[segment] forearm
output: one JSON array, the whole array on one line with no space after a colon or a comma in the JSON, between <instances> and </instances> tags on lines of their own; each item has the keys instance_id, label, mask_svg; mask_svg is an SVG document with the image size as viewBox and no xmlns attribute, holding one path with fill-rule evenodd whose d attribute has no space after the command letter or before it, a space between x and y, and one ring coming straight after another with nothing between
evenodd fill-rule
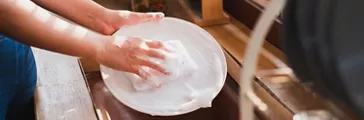
<instances>
[{"instance_id":1,"label":"forearm","mask_svg":"<svg viewBox=\"0 0 364 120\"><path fill-rule=\"evenodd\" d=\"M69 55L82 57L93 58L96 52L98 47L104 40L110 38L94 32L93 32L80 26L70 22L63 20L55 15L42 8L38 6L32 2L27 0L12 0L14 1L7 0L9 1L0 1L0 33L10 37L20 42L37 47L44 49Z\"/></svg>"},{"instance_id":2,"label":"forearm","mask_svg":"<svg viewBox=\"0 0 364 120\"><path fill-rule=\"evenodd\" d=\"M112 11L105 8L91 0L31 0L33 1L37 4L44 8L62 16L66 18L84 26L100 33L105 34L110 34L116 30L109 25L107 15L108 14Z\"/></svg>"}]
</instances>

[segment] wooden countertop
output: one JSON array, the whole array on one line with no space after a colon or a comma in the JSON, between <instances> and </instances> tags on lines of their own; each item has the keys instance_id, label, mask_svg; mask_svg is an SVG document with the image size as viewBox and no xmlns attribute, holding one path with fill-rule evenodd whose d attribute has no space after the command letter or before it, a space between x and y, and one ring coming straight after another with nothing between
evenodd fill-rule
<instances>
[{"instance_id":1,"label":"wooden countertop","mask_svg":"<svg viewBox=\"0 0 364 120\"><path fill-rule=\"evenodd\" d=\"M67 120L96 120L97 118L92 100L90 96L89 90L81 69L76 58L52 53L37 49L34 49L38 70L39 77L36 98L36 108L38 120L52 120L56 119ZM270 76L258 76L254 83L254 88L257 94L268 106L268 111L256 111L260 119L275 120L291 120L294 114L303 110L314 109L327 109L328 107L323 104L325 101L308 91L288 75L274 75ZM228 66L228 73L237 81L240 73L241 62L245 56L243 52L249 39L250 30L239 22L232 18L232 22L228 24L203 27L224 47ZM265 56L263 53L259 59L258 71L272 70L286 66L283 53L268 42L267 41L264 45ZM176 0L167 0L169 5L170 10L166 14L170 16L190 20L188 16L177 2ZM105 6L114 9L125 9L128 5L128 0L95 0ZM98 71L98 65L93 61L86 61L84 68L85 72ZM355 120L350 113L346 113L342 116ZM267 54L275 56L276 59L271 59Z\"/></svg>"},{"instance_id":2,"label":"wooden countertop","mask_svg":"<svg viewBox=\"0 0 364 120\"><path fill-rule=\"evenodd\" d=\"M77 58L72 57L54 53L42 50L35 48L33 48L34 55L36 62L38 74L38 78L35 98L36 110L36 114L37 120L97 120L95 112L93 108L93 104L81 70L78 62Z\"/></svg>"}]
</instances>

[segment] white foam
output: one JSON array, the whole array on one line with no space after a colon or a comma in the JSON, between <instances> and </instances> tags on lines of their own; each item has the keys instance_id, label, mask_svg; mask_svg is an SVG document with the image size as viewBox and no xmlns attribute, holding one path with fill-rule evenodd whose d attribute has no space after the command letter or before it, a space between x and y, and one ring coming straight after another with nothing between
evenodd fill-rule
<instances>
[{"instance_id":1,"label":"white foam","mask_svg":"<svg viewBox=\"0 0 364 120\"><path fill-rule=\"evenodd\" d=\"M213 37L201 28L191 23L178 19L168 17L156 24L148 23L126 28L118 30L115 35L126 36L136 36L151 40L156 40L161 41L169 45L181 45L185 52L190 58L183 57L183 59L191 59L196 65L197 70L188 70L189 67L182 65L180 69L175 69L176 63L164 63L168 71L173 71L178 74L178 78L163 84L160 88L156 89L140 91L138 92L133 85L132 81L129 80L125 72L118 71L102 66L100 68L106 85L114 96L124 104L137 111L152 115L163 116L170 116L184 114L198 109L202 107L210 107L213 100L222 88L227 74L227 69L225 57L220 46ZM170 44L174 41L178 41L178 44ZM173 57L166 59L174 59Z\"/></svg>"},{"instance_id":2,"label":"white foam","mask_svg":"<svg viewBox=\"0 0 364 120\"><path fill-rule=\"evenodd\" d=\"M165 58L165 60L156 59L150 58L143 58L160 65L161 66L169 73L171 73L169 75L165 75L147 67L141 68L144 69L142 70L151 74L148 78L144 80L144 79L135 74L130 73L126 73L126 75L132 83L136 91L140 92L155 89L157 89L163 85L168 83L169 82L177 80L179 78L181 78L195 75L195 73L197 73L198 68L196 64L189 55L182 44L177 40L171 40L169 41L162 42L167 48L168 49L172 51L171 53L164 52ZM152 74L155 73L157 74Z\"/></svg>"}]
</instances>

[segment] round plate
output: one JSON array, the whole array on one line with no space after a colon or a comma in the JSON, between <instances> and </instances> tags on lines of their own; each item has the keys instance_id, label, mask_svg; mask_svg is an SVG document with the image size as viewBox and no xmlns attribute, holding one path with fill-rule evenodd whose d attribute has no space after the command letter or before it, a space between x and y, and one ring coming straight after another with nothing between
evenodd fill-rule
<instances>
[{"instance_id":1,"label":"round plate","mask_svg":"<svg viewBox=\"0 0 364 120\"><path fill-rule=\"evenodd\" d=\"M158 23L146 23L131 27L123 28L116 32L114 35L127 36L134 36L141 37L146 39L162 41L173 40L179 40L185 47L188 53L198 66L198 70L195 76L185 79L181 78L177 80L164 85L162 87L152 91L140 92L136 92L131 83L126 76L124 72L114 70L101 65L100 68L105 84L113 95L124 104L137 111L151 115L162 116L170 116L179 115L191 112L202 107L197 104L191 105L193 106L186 109L178 109L183 105L192 100L187 98L194 92L199 91L205 92L202 95L206 94L206 90L210 90L207 94L211 93L212 97L208 98L208 101L212 101L221 90L224 84L227 73L227 67L225 58L221 47L211 35L198 26L186 21L174 18L167 17Z\"/></svg>"}]
</instances>

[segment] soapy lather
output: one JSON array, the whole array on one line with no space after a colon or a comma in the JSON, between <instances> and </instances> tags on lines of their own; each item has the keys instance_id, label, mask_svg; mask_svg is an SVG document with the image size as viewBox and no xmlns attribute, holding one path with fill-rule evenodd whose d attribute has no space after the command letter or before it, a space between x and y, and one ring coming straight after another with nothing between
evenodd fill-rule
<instances>
[{"instance_id":1,"label":"soapy lather","mask_svg":"<svg viewBox=\"0 0 364 120\"><path fill-rule=\"evenodd\" d=\"M148 67L142 67L142 69L140 69L140 74L147 73L151 75L144 79L135 74L126 73L127 78L128 77L136 91L144 91L153 89L161 87L162 85L176 80L180 77L193 76L196 72L198 68L196 64L191 57L190 57L185 48L179 40L168 40L170 41L166 41L162 42L167 49L172 52L169 52L159 51L166 56L164 60L154 58L150 58L145 56L138 56L144 59L145 59L153 62L163 67L169 74L167 75L160 73L157 71ZM142 47L146 47L148 46L144 46Z\"/></svg>"}]
</instances>

